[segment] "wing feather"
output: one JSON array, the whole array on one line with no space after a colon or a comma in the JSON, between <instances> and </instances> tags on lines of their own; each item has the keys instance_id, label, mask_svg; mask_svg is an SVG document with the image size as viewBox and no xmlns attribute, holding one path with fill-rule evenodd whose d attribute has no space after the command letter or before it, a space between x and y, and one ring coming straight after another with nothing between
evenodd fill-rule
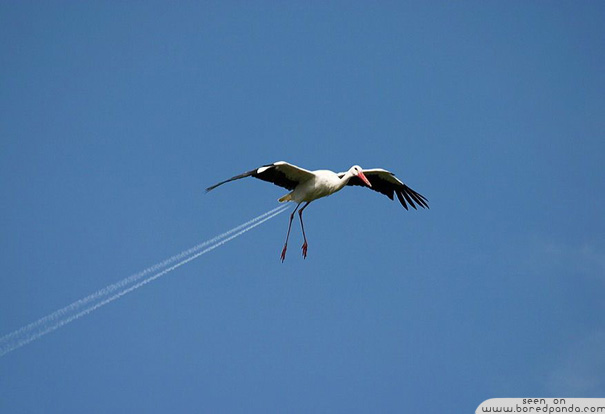
<instances>
[{"instance_id":1,"label":"wing feather","mask_svg":"<svg viewBox=\"0 0 605 414\"><path fill-rule=\"evenodd\" d=\"M403 197L401 192L396 192L397 196L400 202L405 209L408 210L408 206L406 204L404 197Z\"/></svg>"},{"instance_id":2,"label":"wing feather","mask_svg":"<svg viewBox=\"0 0 605 414\"><path fill-rule=\"evenodd\" d=\"M246 172L223 181L207 188L205 192L209 192L219 186L232 181L251 176L258 179L269 182L292 191L299 183L306 181L314 176L312 172L283 161L279 161L272 164L264 165L256 169L252 170Z\"/></svg>"},{"instance_id":3,"label":"wing feather","mask_svg":"<svg viewBox=\"0 0 605 414\"><path fill-rule=\"evenodd\" d=\"M393 200L393 194L395 193L398 199L404 208L408 211L408 203L412 208L417 209L416 205L425 208L429 208L427 199L423 196L406 185L402 182L392 173L383 169L373 169L365 170L364 168L363 172L372 185L370 189L381 193ZM368 188L359 177L352 177L347 184L351 186L362 186ZM338 173L341 178L346 173Z\"/></svg>"}]
</instances>

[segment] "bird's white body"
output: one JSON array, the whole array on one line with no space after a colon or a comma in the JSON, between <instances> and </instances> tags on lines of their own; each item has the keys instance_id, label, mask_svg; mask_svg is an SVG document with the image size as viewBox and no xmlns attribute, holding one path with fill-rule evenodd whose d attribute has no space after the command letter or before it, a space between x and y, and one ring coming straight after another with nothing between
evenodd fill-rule
<instances>
[{"instance_id":1,"label":"bird's white body","mask_svg":"<svg viewBox=\"0 0 605 414\"><path fill-rule=\"evenodd\" d=\"M313 176L302 182L289 194L279 199L280 202L291 201L298 203L305 202L310 202L332 194L344 188L351 176L340 178L335 172L328 170L317 170L312 172Z\"/></svg>"}]
</instances>

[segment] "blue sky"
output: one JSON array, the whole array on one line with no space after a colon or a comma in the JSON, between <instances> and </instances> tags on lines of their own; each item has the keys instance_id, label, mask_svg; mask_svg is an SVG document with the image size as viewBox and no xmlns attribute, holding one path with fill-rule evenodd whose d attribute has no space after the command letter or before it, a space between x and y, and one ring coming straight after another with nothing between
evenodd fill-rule
<instances>
[{"instance_id":1,"label":"blue sky","mask_svg":"<svg viewBox=\"0 0 605 414\"><path fill-rule=\"evenodd\" d=\"M600 2L387 2L261 3L231 2L114 2L62 3L5 2L0 5L0 138L0 335L4 335L108 285L274 208L284 190L249 178L204 194L204 187L265 163L284 160L309 169L347 170L351 165L387 168L430 200L431 210L405 212L397 202L357 186L311 205L305 212L309 251L306 261L300 255L301 233L295 222L286 262L278 261L288 222L285 213L174 272L0 359L0 411L7 412L281 412L472 412L485 398L522 396L601 397L605 394L605 333L603 291L605 280L605 170L602 163L605 150L605 6Z\"/></svg>"}]
</instances>

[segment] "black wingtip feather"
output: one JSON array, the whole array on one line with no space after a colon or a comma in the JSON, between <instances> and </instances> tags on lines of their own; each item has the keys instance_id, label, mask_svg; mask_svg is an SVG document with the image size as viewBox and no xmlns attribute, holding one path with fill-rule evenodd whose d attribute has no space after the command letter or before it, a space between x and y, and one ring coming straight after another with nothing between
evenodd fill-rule
<instances>
[{"instance_id":1,"label":"black wingtip feather","mask_svg":"<svg viewBox=\"0 0 605 414\"><path fill-rule=\"evenodd\" d=\"M409 196L415 200L418 205L424 208L429 208L428 201L426 198L417 192L406 186L405 185L404 190Z\"/></svg>"},{"instance_id":2,"label":"black wingtip feather","mask_svg":"<svg viewBox=\"0 0 605 414\"><path fill-rule=\"evenodd\" d=\"M412 207L416 210L417 208L414 203L408 192L405 191L405 188L402 192L403 195L410 205Z\"/></svg>"},{"instance_id":3,"label":"black wingtip feather","mask_svg":"<svg viewBox=\"0 0 605 414\"><path fill-rule=\"evenodd\" d=\"M423 207L424 205L423 201L422 200L418 195L419 194L413 191L409 191L408 194L419 206Z\"/></svg>"},{"instance_id":4,"label":"black wingtip feather","mask_svg":"<svg viewBox=\"0 0 605 414\"><path fill-rule=\"evenodd\" d=\"M219 186L221 184L216 184L218 185L214 185L209 187L205 189L205 193L207 193Z\"/></svg>"},{"instance_id":5,"label":"black wingtip feather","mask_svg":"<svg viewBox=\"0 0 605 414\"><path fill-rule=\"evenodd\" d=\"M403 197L401 192L397 191L395 192L398 198L398 199L402 205L406 210L409 210L407 206L404 198Z\"/></svg>"},{"instance_id":6,"label":"black wingtip feather","mask_svg":"<svg viewBox=\"0 0 605 414\"><path fill-rule=\"evenodd\" d=\"M256 172L256 170L252 170L242 174L232 177L229 179L225 180L207 188L206 189L206 193L226 183L243 178L250 176L254 173Z\"/></svg>"}]
</instances>

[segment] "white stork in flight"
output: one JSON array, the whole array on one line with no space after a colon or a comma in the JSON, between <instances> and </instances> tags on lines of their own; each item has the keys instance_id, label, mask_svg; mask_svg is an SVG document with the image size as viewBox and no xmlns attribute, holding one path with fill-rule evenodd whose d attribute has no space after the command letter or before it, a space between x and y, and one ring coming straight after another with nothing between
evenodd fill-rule
<instances>
[{"instance_id":1,"label":"white stork in flight","mask_svg":"<svg viewBox=\"0 0 605 414\"><path fill-rule=\"evenodd\" d=\"M310 171L283 161L272 163L233 177L207 188L206 192L228 182L251 176L285 188L292 191L277 200L282 203L290 201L298 203L290 217L286 239L281 255L282 263L285 258L288 240L294 215L302 203L307 203L298 211L304 240L302 247L302 254L305 259L307 255L307 243L302 216L304 209L313 201L337 192L347 185L352 186L364 186L381 193L393 200L395 194L404 208L408 211L408 204L415 209L417 205L423 208L428 208L428 200L423 196L403 183L392 173L383 169L372 169L364 170L358 165L351 167L347 172L335 173L329 170L322 170Z\"/></svg>"}]
</instances>

